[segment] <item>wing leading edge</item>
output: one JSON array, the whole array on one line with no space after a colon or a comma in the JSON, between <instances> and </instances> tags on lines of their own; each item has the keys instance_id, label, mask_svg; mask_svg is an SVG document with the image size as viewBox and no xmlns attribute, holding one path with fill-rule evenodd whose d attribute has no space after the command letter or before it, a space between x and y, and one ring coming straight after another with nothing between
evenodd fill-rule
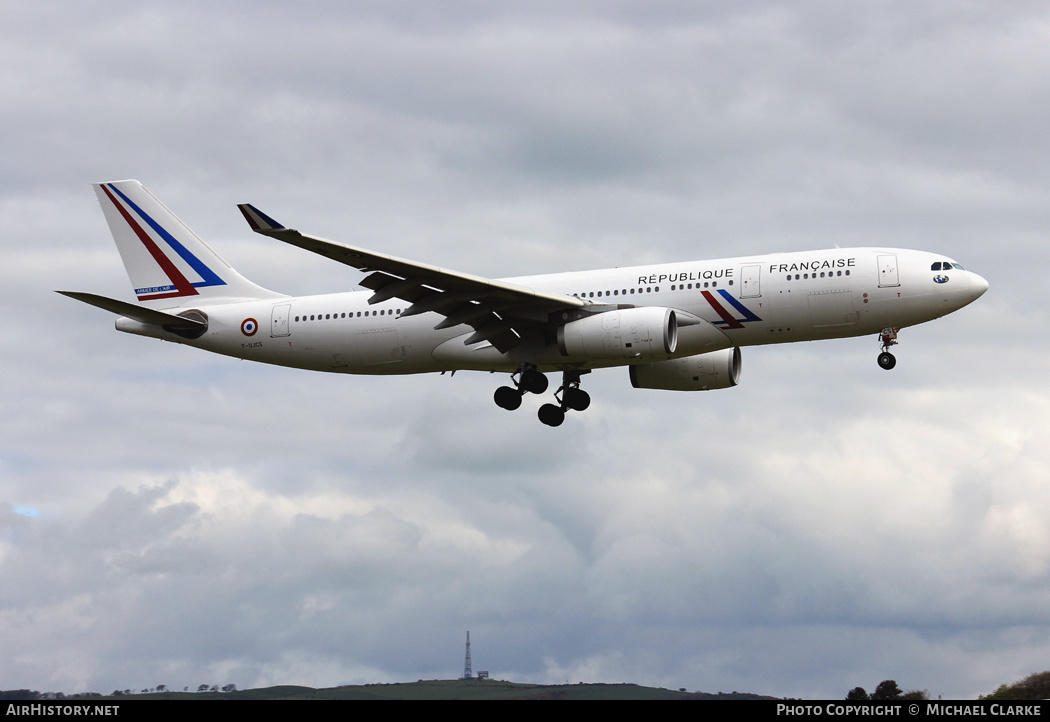
<instances>
[{"instance_id":1,"label":"wing leading edge","mask_svg":"<svg viewBox=\"0 0 1050 722\"><path fill-rule=\"evenodd\" d=\"M396 297L411 304L401 313L402 317L433 311L445 318L434 329L443 329L466 323L476 331L465 340L466 346L485 341L504 353L520 344L524 330L551 324L550 314L580 308L586 305L581 299L571 296L544 293L525 287L453 271L337 243L287 228L248 203L237 206L254 231L369 273L360 284L374 292L367 302L373 305Z\"/></svg>"}]
</instances>

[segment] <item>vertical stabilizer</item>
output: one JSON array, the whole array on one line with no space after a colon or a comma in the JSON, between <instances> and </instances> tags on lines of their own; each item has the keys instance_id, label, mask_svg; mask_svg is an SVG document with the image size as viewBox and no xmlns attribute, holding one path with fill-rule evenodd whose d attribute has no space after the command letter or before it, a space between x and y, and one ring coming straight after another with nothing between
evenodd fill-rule
<instances>
[{"instance_id":1,"label":"vertical stabilizer","mask_svg":"<svg viewBox=\"0 0 1050 722\"><path fill-rule=\"evenodd\" d=\"M136 179L94 184L94 187L138 300L154 308L207 305L213 303L251 299L276 298L282 295L260 287L241 276Z\"/></svg>"}]
</instances>

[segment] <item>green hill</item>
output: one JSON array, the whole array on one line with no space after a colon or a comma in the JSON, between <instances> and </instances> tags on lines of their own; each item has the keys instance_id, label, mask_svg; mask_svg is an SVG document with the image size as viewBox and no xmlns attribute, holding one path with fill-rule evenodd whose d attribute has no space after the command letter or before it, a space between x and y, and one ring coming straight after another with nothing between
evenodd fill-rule
<instances>
[{"instance_id":1,"label":"green hill","mask_svg":"<svg viewBox=\"0 0 1050 722\"><path fill-rule=\"evenodd\" d=\"M167 692L141 695L129 695L110 699L162 699L287 700L524 700L656 700L773 699L759 695L742 693L693 693L629 684L591 684L549 685L527 684L493 680L421 680L414 683L374 684L317 689L289 685L222 693Z\"/></svg>"}]
</instances>

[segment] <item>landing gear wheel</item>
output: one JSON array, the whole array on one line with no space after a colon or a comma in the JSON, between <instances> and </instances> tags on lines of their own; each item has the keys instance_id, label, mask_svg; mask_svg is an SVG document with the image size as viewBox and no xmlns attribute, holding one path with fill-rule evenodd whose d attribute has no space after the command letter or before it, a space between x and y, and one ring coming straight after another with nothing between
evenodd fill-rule
<instances>
[{"instance_id":1,"label":"landing gear wheel","mask_svg":"<svg viewBox=\"0 0 1050 722\"><path fill-rule=\"evenodd\" d=\"M549 382L546 376L533 369L525 371L522 375L519 386L526 391L535 394L542 394L548 389Z\"/></svg>"},{"instance_id":2,"label":"landing gear wheel","mask_svg":"<svg viewBox=\"0 0 1050 722\"><path fill-rule=\"evenodd\" d=\"M570 387L563 392L563 403L566 408L576 411L584 411L589 407L591 400L588 393L578 388L574 388Z\"/></svg>"},{"instance_id":3,"label":"landing gear wheel","mask_svg":"<svg viewBox=\"0 0 1050 722\"><path fill-rule=\"evenodd\" d=\"M511 411L518 409L522 403L522 398L525 393L541 394L548 388L548 378L543 374L538 372L533 364L522 364L519 370L511 375L511 380L515 387L504 386L497 389L494 394L494 401L499 407Z\"/></svg>"},{"instance_id":4,"label":"landing gear wheel","mask_svg":"<svg viewBox=\"0 0 1050 722\"><path fill-rule=\"evenodd\" d=\"M508 386L498 387L494 394L494 401L500 407L509 411L515 410L521 406L522 401L522 397L518 390Z\"/></svg>"},{"instance_id":5,"label":"landing gear wheel","mask_svg":"<svg viewBox=\"0 0 1050 722\"><path fill-rule=\"evenodd\" d=\"M563 423L565 416L564 410L558 406L551 404L545 404L539 409L538 416L540 421L546 425L553 427L559 426Z\"/></svg>"},{"instance_id":6,"label":"landing gear wheel","mask_svg":"<svg viewBox=\"0 0 1050 722\"><path fill-rule=\"evenodd\" d=\"M879 336L881 344L882 353L878 356L878 363L881 368L885 370L891 370L896 364L896 358L887 350L898 343L897 338L898 329L891 327L887 327L882 330Z\"/></svg>"}]
</instances>

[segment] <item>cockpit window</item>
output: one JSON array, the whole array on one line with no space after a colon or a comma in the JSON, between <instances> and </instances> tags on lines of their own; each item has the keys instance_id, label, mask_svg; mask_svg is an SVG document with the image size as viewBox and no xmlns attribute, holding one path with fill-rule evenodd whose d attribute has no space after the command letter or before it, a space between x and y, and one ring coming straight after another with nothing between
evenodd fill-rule
<instances>
[{"instance_id":1,"label":"cockpit window","mask_svg":"<svg viewBox=\"0 0 1050 722\"><path fill-rule=\"evenodd\" d=\"M953 268L960 270L965 270L961 264L948 261L940 261L934 262L931 266L931 271L950 270Z\"/></svg>"},{"instance_id":2,"label":"cockpit window","mask_svg":"<svg viewBox=\"0 0 1050 722\"><path fill-rule=\"evenodd\" d=\"M932 272L933 271L937 271L941 270L941 262L937 261L939 262L934 262L931 267Z\"/></svg>"},{"instance_id":3,"label":"cockpit window","mask_svg":"<svg viewBox=\"0 0 1050 722\"><path fill-rule=\"evenodd\" d=\"M961 264L957 263L952 263L951 265L955 268L959 270L965 270Z\"/></svg>"}]
</instances>

